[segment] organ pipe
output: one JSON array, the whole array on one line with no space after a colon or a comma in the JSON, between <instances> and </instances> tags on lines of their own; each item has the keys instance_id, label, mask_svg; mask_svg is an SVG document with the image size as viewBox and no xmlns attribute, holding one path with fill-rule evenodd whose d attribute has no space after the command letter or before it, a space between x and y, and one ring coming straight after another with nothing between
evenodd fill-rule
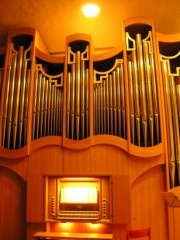
<instances>
[{"instance_id":1,"label":"organ pipe","mask_svg":"<svg viewBox=\"0 0 180 240\"><path fill-rule=\"evenodd\" d=\"M136 37L137 58L138 70L139 85L140 89L140 103L141 101L140 107L141 115L142 127L142 131L144 143L144 146L147 147L147 107L146 102L147 104L146 98L147 96L145 92L145 85L144 68L143 59L142 44L141 35L139 34L137 34Z\"/></svg>"},{"instance_id":2,"label":"organ pipe","mask_svg":"<svg viewBox=\"0 0 180 240\"><path fill-rule=\"evenodd\" d=\"M158 103L157 88L157 81L155 69L153 45L152 40L152 34L150 30L146 37L142 39L141 33L137 33L134 38L131 37L129 32L126 32L126 45L128 57L128 71L129 85L130 107L130 115L131 137L131 142L136 145L145 147L149 146L153 146L160 143L159 111Z\"/></svg>"},{"instance_id":3,"label":"organ pipe","mask_svg":"<svg viewBox=\"0 0 180 240\"><path fill-rule=\"evenodd\" d=\"M9 150L10 146L10 140L12 139L11 136L12 123L13 107L14 93L16 76L17 60L17 54L12 57L12 73L10 83L11 87L10 89L9 96L5 96L8 98L9 97L8 103L7 116L7 147Z\"/></svg>"},{"instance_id":4,"label":"organ pipe","mask_svg":"<svg viewBox=\"0 0 180 240\"><path fill-rule=\"evenodd\" d=\"M25 118L27 117L26 111L27 109L28 96L28 92L25 96L25 89L28 88L29 82L30 68L30 64L29 64L31 60L29 56L31 49L31 44L25 51L24 46L19 46L18 50L15 49L13 43L11 43L10 50L9 63L8 61L7 71L5 93L4 98L3 117L2 130L3 128L2 137L2 146L10 149L14 149L19 148L26 145L26 138L27 126L25 122ZM24 136L22 135L24 131Z\"/></svg>"},{"instance_id":5,"label":"organ pipe","mask_svg":"<svg viewBox=\"0 0 180 240\"><path fill-rule=\"evenodd\" d=\"M5 91L5 97L4 102L3 115L2 130L2 145L5 146L6 131L7 121L8 104L8 99L10 99L6 96L9 96L10 88L10 82L11 70L12 66L10 65L8 65L7 72L7 81Z\"/></svg>"},{"instance_id":6,"label":"organ pipe","mask_svg":"<svg viewBox=\"0 0 180 240\"><path fill-rule=\"evenodd\" d=\"M89 46L87 45L84 51L78 50L74 52L70 45L68 48L68 68L69 70L67 74L67 89L66 87L67 93L66 100L67 104L66 115L67 116L66 123L67 128L66 131L66 137L73 140L78 140L86 138L89 136L89 79Z\"/></svg>"},{"instance_id":7,"label":"organ pipe","mask_svg":"<svg viewBox=\"0 0 180 240\"><path fill-rule=\"evenodd\" d=\"M80 136L79 137L80 131L80 79L81 81L80 76L80 51L77 51L76 54L76 68L75 72L76 78L76 85L75 90L76 94L75 103L75 110L76 120L75 118L76 126L76 139L79 140ZM83 100L81 104L82 106L83 104ZM83 69L82 70L83 72Z\"/></svg>"},{"instance_id":8,"label":"organ pipe","mask_svg":"<svg viewBox=\"0 0 180 240\"><path fill-rule=\"evenodd\" d=\"M154 118L153 118L155 122L155 130L157 141L157 143L160 143L161 139L160 138L160 133L159 116L159 110L158 101L157 84L155 66L154 56L154 52L152 46L152 44L147 46L152 47L150 48L149 49L149 63L151 67L150 68L150 74L152 83L152 100L153 108ZM152 38L151 32L149 32L150 37Z\"/></svg>"},{"instance_id":9,"label":"organ pipe","mask_svg":"<svg viewBox=\"0 0 180 240\"><path fill-rule=\"evenodd\" d=\"M87 67L85 70L85 104L86 102L85 106L85 110L86 116L85 115L86 123L86 136L89 136L90 134L90 102L89 89L90 83L89 70Z\"/></svg>"},{"instance_id":10,"label":"organ pipe","mask_svg":"<svg viewBox=\"0 0 180 240\"><path fill-rule=\"evenodd\" d=\"M121 88L123 93L123 86L122 88L120 79L123 78L122 68L123 66L119 65L121 66L117 66L117 68L115 70L115 74L117 85L117 93L116 91L117 99L117 113L118 111L117 118L117 130L118 128L117 136L123 136L122 133L122 124L123 120L121 118L122 105L121 103L122 101L120 100L124 97L121 97Z\"/></svg>"},{"instance_id":11,"label":"organ pipe","mask_svg":"<svg viewBox=\"0 0 180 240\"><path fill-rule=\"evenodd\" d=\"M108 134L121 137L126 139L126 123L125 100L125 88L124 69L123 60L116 58L113 66L109 70L102 72L94 69L94 135L103 134Z\"/></svg>"},{"instance_id":12,"label":"organ pipe","mask_svg":"<svg viewBox=\"0 0 180 240\"><path fill-rule=\"evenodd\" d=\"M163 83L165 98L165 108L167 117L166 121L167 121L166 129L167 127L168 144L169 152L168 150L169 156L169 164L170 174L171 186L174 187L177 185L180 185L180 129L179 114L180 116L179 107L179 84L176 84L176 80L179 76L179 73L176 69L176 73L172 73L170 64L170 60L172 59L176 59L177 55L173 56L168 56L160 55L161 63L161 69L162 73Z\"/></svg>"},{"instance_id":13,"label":"organ pipe","mask_svg":"<svg viewBox=\"0 0 180 240\"><path fill-rule=\"evenodd\" d=\"M32 124L32 140L47 136L60 136L62 133L62 113L63 103L62 99L63 85L63 73L56 75L52 75L48 74L42 64L37 64L36 67L35 82L34 86L33 109L32 113L33 117Z\"/></svg>"},{"instance_id":14,"label":"organ pipe","mask_svg":"<svg viewBox=\"0 0 180 240\"><path fill-rule=\"evenodd\" d=\"M80 72L80 78L82 82L81 86L80 87L80 103L81 101L80 115L81 129L82 135L82 139L84 139L85 135L85 65L84 61L81 61L80 64L81 64L80 68L82 69Z\"/></svg>"},{"instance_id":15,"label":"organ pipe","mask_svg":"<svg viewBox=\"0 0 180 240\"><path fill-rule=\"evenodd\" d=\"M147 105L147 116L149 125L150 139L150 143L152 147L154 144L154 131L153 114L152 96L152 86L151 81L150 68L150 64L148 52L148 43L146 42L144 42L143 45L144 58L145 72L145 76L146 82L145 87L146 87Z\"/></svg>"},{"instance_id":16,"label":"organ pipe","mask_svg":"<svg viewBox=\"0 0 180 240\"><path fill-rule=\"evenodd\" d=\"M22 139L26 140L26 134L25 134L23 139L23 132L26 133L27 125L25 122L25 118L27 123L27 118L28 100L28 90L30 78L30 69L28 69L28 62L27 55L30 50L31 45L27 50L24 51L24 62L22 68L22 81L21 79L21 75L19 75L19 84L21 84L19 95L20 95L18 100L19 102L20 103L16 105L17 109L19 106L19 129L18 133L19 137L19 141L18 148L21 148L21 146L26 144L24 140L24 144ZM16 128L16 135L17 133L17 126ZM15 141L14 143L14 149L15 147ZM17 115L16 118L18 118ZM23 128L24 126L24 130ZM17 119L16 120L17 122Z\"/></svg>"},{"instance_id":17,"label":"organ pipe","mask_svg":"<svg viewBox=\"0 0 180 240\"><path fill-rule=\"evenodd\" d=\"M23 121L24 127L23 126L24 132L24 141L22 141L23 146L27 145L26 144L27 134L27 129L28 115L28 111L29 95L29 91L30 81L31 73L30 69L27 69L26 85L25 89L25 93L24 108L24 117Z\"/></svg>"},{"instance_id":18,"label":"organ pipe","mask_svg":"<svg viewBox=\"0 0 180 240\"><path fill-rule=\"evenodd\" d=\"M130 118L131 134L131 141L134 145L135 143L135 117L134 100L134 91L133 87L134 87L132 72L132 62L130 61L128 61L128 68L129 84L129 98L130 114Z\"/></svg>"},{"instance_id":19,"label":"organ pipe","mask_svg":"<svg viewBox=\"0 0 180 240\"><path fill-rule=\"evenodd\" d=\"M42 78L41 90L41 94L40 97L41 95L40 108L40 127L39 136L42 137L43 135L43 126L45 111L45 88L46 80L44 75Z\"/></svg>"},{"instance_id":20,"label":"organ pipe","mask_svg":"<svg viewBox=\"0 0 180 240\"><path fill-rule=\"evenodd\" d=\"M125 84L124 71L124 67L121 61L120 64L120 69L121 69L120 73L120 77L121 93L121 98L122 114L122 135L125 140L126 138L126 130L127 132L126 127L126 110L125 95Z\"/></svg>"},{"instance_id":21,"label":"organ pipe","mask_svg":"<svg viewBox=\"0 0 180 240\"><path fill-rule=\"evenodd\" d=\"M109 87L109 78L107 78L106 81L106 112L107 122L107 126L104 127L107 128L107 134L110 134L110 108L109 104L110 106L109 100L110 102L109 98L110 100Z\"/></svg>"},{"instance_id":22,"label":"organ pipe","mask_svg":"<svg viewBox=\"0 0 180 240\"><path fill-rule=\"evenodd\" d=\"M132 102L134 102L135 106L134 105L135 111L136 128L137 140L137 145L140 146L141 144L141 126L140 103L140 94L138 78L138 70L137 63L136 52L134 51L132 51L132 59L133 69L132 67L133 72L132 75L133 73L134 89L134 96L132 96Z\"/></svg>"}]
</instances>

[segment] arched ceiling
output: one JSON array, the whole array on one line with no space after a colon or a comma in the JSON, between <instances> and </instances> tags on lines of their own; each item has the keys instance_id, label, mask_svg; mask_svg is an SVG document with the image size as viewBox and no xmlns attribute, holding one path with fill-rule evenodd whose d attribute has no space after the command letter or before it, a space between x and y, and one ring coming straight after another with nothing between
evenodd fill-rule
<instances>
[{"instance_id":1,"label":"arched ceiling","mask_svg":"<svg viewBox=\"0 0 180 240\"><path fill-rule=\"evenodd\" d=\"M121 36L123 19L134 17L149 17L154 21L155 31L168 34L180 32L180 0L119 0L95 0L92 2L99 4L101 11L99 15L95 18L87 18L83 16L81 9L84 4L90 0L80 0L0 0L0 46L5 45L8 31L18 27L34 27L39 33L44 42L45 42L50 53L63 52L65 48L65 40L66 36L77 33L85 33L90 34L92 38L93 48L99 48L114 47L118 46Z\"/></svg>"}]
</instances>

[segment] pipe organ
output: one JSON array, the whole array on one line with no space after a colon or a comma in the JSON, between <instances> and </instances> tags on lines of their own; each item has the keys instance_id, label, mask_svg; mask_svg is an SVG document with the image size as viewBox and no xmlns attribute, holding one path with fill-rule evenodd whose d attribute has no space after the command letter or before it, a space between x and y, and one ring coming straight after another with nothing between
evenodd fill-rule
<instances>
[{"instance_id":1,"label":"pipe organ","mask_svg":"<svg viewBox=\"0 0 180 240\"><path fill-rule=\"evenodd\" d=\"M154 32L152 21L141 19L137 24L132 20L124 21L123 34L123 41L120 46L109 51L99 54L92 54L90 36L85 34L76 34L67 38L64 56L55 56L49 55L37 32L33 29L29 28L16 29L11 31L8 36L7 47L0 50L0 89L1 95L0 118L0 142L1 156L6 158L10 152L18 153L10 156L14 158L30 155L31 149L38 148L44 144L59 145L69 149L74 148L80 149L87 148L93 145L102 143L115 145L130 154L138 156L150 156L159 155L165 152L170 172L168 177L170 180L169 184L170 188L180 185L180 103L179 48L179 39L166 40L166 36Z\"/></svg>"}]
</instances>

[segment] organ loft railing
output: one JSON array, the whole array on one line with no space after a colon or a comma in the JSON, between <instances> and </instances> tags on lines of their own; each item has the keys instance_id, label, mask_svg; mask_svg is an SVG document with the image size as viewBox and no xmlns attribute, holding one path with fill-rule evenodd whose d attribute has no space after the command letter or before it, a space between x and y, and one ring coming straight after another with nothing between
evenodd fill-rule
<instances>
[{"instance_id":1,"label":"organ loft railing","mask_svg":"<svg viewBox=\"0 0 180 240\"><path fill-rule=\"evenodd\" d=\"M145 146L143 147L153 146L161 142L160 126L159 115L158 96L157 89L157 81L155 67L154 52L153 45L152 32L148 30L148 31L144 33L134 32L131 37L131 32L126 31L126 44L128 63L127 65L128 71L129 101L130 105L130 122L131 142L138 146Z\"/></svg>"}]
</instances>

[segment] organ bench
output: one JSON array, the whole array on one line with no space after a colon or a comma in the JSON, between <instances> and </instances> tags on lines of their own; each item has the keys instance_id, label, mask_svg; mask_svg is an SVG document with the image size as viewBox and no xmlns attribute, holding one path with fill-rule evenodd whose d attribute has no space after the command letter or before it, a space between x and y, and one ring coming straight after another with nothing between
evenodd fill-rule
<instances>
[{"instance_id":1,"label":"organ bench","mask_svg":"<svg viewBox=\"0 0 180 240\"><path fill-rule=\"evenodd\" d=\"M81 239L79 240L83 239L94 240L92 239L107 240L112 240L113 238L113 234L109 234L91 233L77 233L59 232L38 232L33 235L34 239Z\"/></svg>"}]
</instances>

